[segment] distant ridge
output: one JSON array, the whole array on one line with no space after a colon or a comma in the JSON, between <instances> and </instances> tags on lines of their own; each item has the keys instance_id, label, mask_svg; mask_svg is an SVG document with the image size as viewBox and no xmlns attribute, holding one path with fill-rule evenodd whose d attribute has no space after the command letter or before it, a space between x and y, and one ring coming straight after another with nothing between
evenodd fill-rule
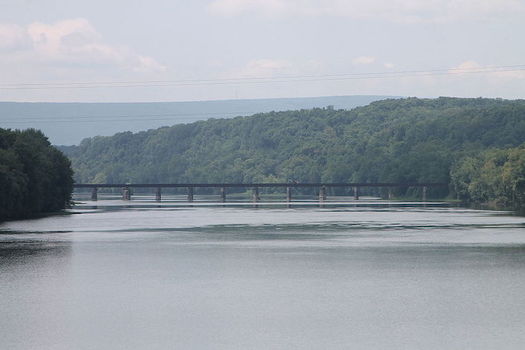
<instances>
[{"instance_id":1,"label":"distant ridge","mask_svg":"<svg viewBox=\"0 0 525 350\"><path fill-rule=\"evenodd\" d=\"M179 102L119 103L38 103L0 102L0 127L5 128L19 129L36 128L42 130L49 138L52 143L58 145L68 145L79 144L82 139L99 135L107 136L124 131L130 131L134 132L213 118L230 118L265 112L293 110L332 106L337 109L350 109L368 104L375 101L399 97L395 96L358 95L356 96L342 96L258 99L202 101Z\"/></svg>"}]
</instances>

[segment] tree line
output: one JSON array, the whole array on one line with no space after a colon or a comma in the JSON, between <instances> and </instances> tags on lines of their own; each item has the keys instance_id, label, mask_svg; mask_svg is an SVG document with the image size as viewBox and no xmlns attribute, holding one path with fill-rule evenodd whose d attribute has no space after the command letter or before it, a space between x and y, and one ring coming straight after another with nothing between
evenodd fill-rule
<instances>
[{"instance_id":1,"label":"tree line","mask_svg":"<svg viewBox=\"0 0 525 350\"><path fill-rule=\"evenodd\" d=\"M467 157L461 160L452 168L451 176L455 191L462 200L491 204L497 207L511 207L525 209L525 143L519 147L504 149L491 149L476 155Z\"/></svg>"},{"instance_id":2,"label":"tree line","mask_svg":"<svg viewBox=\"0 0 525 350\"><path fill-rule=\"evenodd\" d=\"M23 130L25 131L4 129L0 129L0 222L7 219L28 218L44 212L54 212L62 209L70 203L73 183L73 174L70 161L64 154L51 145L43 133L34 129Z\"/></svg>"},{"instance_id":3,"label":"tree line","mask_svg":"<svg viewBox=\"0 0 525 350\"><path fill-rule=\"evenodd\" d=\"M522 176L513 159L522 157L525 138L525 100L443 98L431 99L406 98L379 101L351 110L339 110L328 108L266 113L230 119L216 119L172 126L137 133L123 132L110 137L96 137L83 140L80 145L61 148L72 160L76 181L96 183L123 183L246 182L443 182L450 183L450 189L433 189L429 195L434 197L459 196L466 200L492 200L501 192L485 190L480 196L480 185L471 185L481 175L486 182L504 170L508 179ZM487 167L485 173L468 173L469 163L477 170L496 154L509 154L506 166ZM511 187L505 187L505 197L519 199L523 190L519 179L515 179Z\"/></svg>"}]
</instances>

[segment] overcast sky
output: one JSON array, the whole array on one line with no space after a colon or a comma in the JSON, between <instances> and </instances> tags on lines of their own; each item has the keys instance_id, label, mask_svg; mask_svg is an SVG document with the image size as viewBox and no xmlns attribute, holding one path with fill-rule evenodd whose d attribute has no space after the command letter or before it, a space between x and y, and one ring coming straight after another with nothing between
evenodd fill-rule
<instances>
[{"instance_id":1,"label":"overcast sky","mask_svg":"<svg viewBox=\"0 0 525 350\"><path fill-rule=\"evenodd\" d=\"M525 98L525 0L190 0L0 0L0 101L165 101L370 94L421 96L451 96ZM124 87L100 87L107 82L123 82ZM405 71L425 71L418 76ZM30 85L36 83L63 85Z\"/></svg>"}]
</instances>

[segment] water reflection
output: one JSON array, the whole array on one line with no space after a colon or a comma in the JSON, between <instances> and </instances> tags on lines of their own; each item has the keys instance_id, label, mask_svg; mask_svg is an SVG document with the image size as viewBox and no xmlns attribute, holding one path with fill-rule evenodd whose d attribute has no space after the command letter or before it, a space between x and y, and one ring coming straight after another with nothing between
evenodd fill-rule
<instances>
[{"instance_id":1,"label":"water reflection","mask_svg":"<svg viewBox=\"0 0 525 350\"><path fill-rule=\"evenodd\" d=\"M68 233L61 231L42 233L44 232L28 232L6 231L0 231L0 266L4 265L12 261L16 261L25 264L32 264L36 259L40 263L44 262L49 258L53 259L58 258L63 259L71 255L71 242L64 240L57 240L56 236L50 239L50 235L63 235Z\"/></svg>"},{"instance_id":2,"label":"water reflection","mask_svg":"<svg viewBox=\"0 0 525 350\"><path fill-rule=\"evenodd\" d=\"M435 203L426 207L412 203L365 203L346 205L324 202L321 209L317 203L302 203L286 209L287 204L194 203L190 206L179 203L120 202L116 201L98 201L96 208L89 202L72 210L73 215L7 223L0 226L0 293L2 346L11 349L145 349L187 348L224 349L296 349L311 348L334 349L516 349L525 347L525 243L524 218L505 213L454 208Z\"/></svg>"}]
</instances>

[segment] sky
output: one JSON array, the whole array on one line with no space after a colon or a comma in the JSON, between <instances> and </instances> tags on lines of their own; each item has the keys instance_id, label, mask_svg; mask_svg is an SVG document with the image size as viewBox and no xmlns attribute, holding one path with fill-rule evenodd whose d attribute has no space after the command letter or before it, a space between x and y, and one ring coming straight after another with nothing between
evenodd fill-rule
<instances>
[{"instance_id":1,"label":"sky","mask_svg":"<svg viewBox=\"0 0 525 350\"><path fill-rule=\"evenodd\" d=\"M525 0L183 0L82 0L0 0L0 101L99 102L174 101L348 95L383 95L433 97L441 96L525 98L525 20Z\"/></svg>"}]
</instances>

